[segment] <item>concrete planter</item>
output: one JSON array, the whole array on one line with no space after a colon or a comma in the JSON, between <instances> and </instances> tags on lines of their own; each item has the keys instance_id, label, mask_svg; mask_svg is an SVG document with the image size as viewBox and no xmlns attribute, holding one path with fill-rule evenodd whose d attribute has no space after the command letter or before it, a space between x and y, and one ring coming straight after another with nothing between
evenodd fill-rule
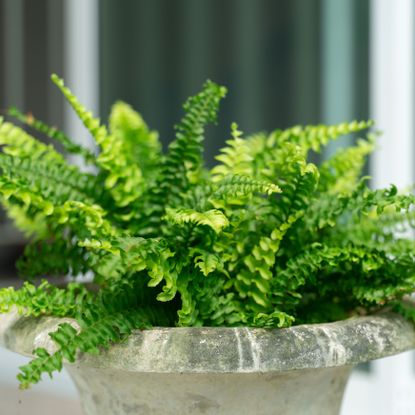
<instances>
[{"instance_id":1,"label":"concrete planter","mask_svg":"<svg viewBox=\"0 0 415 415\"><path fill-rule=\"evenodd\" d=\"M274 330L239 328L159 328L135 333L126 343L115 346L98 356L82 355L76 364L67 366L80 392L85 415L143 414L148 415L195 415L199 414L242 415L331 415L338 414L344 389L351 369L356 364L415 348L415 331L412 324L395 314L382 314L375 316L358 318L327 324L297 326L288 329ZM45 347L51 352L54 346L48 335L62 320L51 318L22 318L12 314L0 315L0 342L9 349L29 356L34 347Z\"/></svg>"}]
</instances>

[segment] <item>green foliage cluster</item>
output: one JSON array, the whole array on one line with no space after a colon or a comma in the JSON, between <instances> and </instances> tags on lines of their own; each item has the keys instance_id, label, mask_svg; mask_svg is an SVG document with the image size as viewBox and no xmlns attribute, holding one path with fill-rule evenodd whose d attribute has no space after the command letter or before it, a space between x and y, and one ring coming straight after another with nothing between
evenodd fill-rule
<instances>
[{"instance_id":1,"label":"green foliage cluster","mask_svg":"<svg viewBox=\"0 0 415 415\"><path fill-rule=\"evenodd\" d=\"M226 89L208 80L200 93L188 99L184 106L185 115L176 128L176 137L163 154L157 135L130 106L121 102L114 103L107 127L86 110L58 77L52 76L54 81L97 142L97 155L72 141L61 132L12 108L9 115L56 141L66 152L82 156L95 173L86 173L68 162L52 145L45 145L24 130L2 119L0 123L0 199L17 225L31 239L17 266L26 281L20 290L0 289L0 313L14 308L26 315L70 316L79 322L79 330L65 323L50 336L57 344L57 353L49 354L44 348L33 351L36 357L18 376L23 389L38 381L43 373L61 369L63 360L74 361L77 352L98 353L100 349L126 338L133 330L153 326L224 326L287 327L293 324L331 321L393 305L407 314L400 300L415 287L415 245L406 232L415 225L414 195L398 193L395 187L371 191L361 173L367 156L374 148L373 137L362 138L352 147L340 150L318 167L309 162L311 152L320 152L325 145L341 136L369 129L372 122L353 122L330 126L301 126L245 137L234 123L231 129L231 137L217 157L218 164L210 171L203 164L203 141L206 124L215 122L220 102L226 93ZM47 276L76 275L92 272L97 290L92 292L76 281L61 289L38 279Z\"/></svg>"}]
</instances>

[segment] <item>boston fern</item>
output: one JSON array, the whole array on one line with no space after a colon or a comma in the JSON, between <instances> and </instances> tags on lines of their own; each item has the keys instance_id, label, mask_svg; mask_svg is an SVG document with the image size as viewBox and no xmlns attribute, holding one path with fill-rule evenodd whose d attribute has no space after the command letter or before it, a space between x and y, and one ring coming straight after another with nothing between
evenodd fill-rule
<instances>
[{"instance_id":1,"label":"boston fern","mask_svg":"<svg viewBox=\"0 0 415 415\"><path fill-rule=\"evenodd\" d=\"M96 353L113 343L121 341L134 330L158 326L218 326L287 327L293 324L331 321L392 306L410 315L402 300L415 286L415 243L402 231L414 225L414 195L398 193L395 186L382 190L369 190L367 177L360 177L366 158L374 148L373 138L360 139L355 146L340 150L318 167L308 161L311 152L320 152L325 145L343 135L369 129L371 121L300 127L243 137L236 124L232 125L230 138L217 157L219 164L209 171L203 164L203 144L205 125L215 122L220 102L227 90L207 80L201 92L184 103L185 116L177 126L175 139L163 154L157 135L129 105L117 101L112 109L107 128L89 113L58 77L53 75L53 80L96 141L98 155L72 141L61 132L15 109L10 110L9 115L56 141L65 152L80 155L93 173L87 173L68 163L56 149L35 139L24 130L2 119L0 126L0 198L9 215L30 240L17 267L26 281L21 289L0 289L0 313L15 309L27 316L54 316L75 318L79 325L78 330L66 322L50 335L57 345L57 351L51 355L44 349L34 350L35 360L22 368L18 376L23 389L40 380L42 373L60 370L64 360L73 362L78 352ZM75 277L86 273L93 273L95 290L74 281L59 288L46 281L36 282L38 277L59 275Z\"/></svg>"}]
</instances>

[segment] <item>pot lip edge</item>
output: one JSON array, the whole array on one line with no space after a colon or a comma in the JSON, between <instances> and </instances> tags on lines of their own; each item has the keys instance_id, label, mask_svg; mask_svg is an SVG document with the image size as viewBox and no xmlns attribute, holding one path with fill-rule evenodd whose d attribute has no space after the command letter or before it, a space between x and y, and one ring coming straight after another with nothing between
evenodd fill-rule
<instances>
[{"instance_id":1,"label":"pot lip edge","mask_svg":"<svg viewBox=\"0 0 415 415\"><path fill-rule=\"evenodd\" d=\"M221 370L211 367L200 369L193 367L189 364L180 370L175 370L152 368L144 364L141 370L133 369L129 370L121 361L112 361L107 364L102 362L107 350L98 356L91 356L80 353L78 362L68 365L73 368L79 362L82 366L99 369L114 369L129 372L160 373L198 373L202 374L213 373L234 373L245 374L254 373L289 372L301 370L348 366L353 366L360 363L400 353L415 348L415 327L399 314L386 312L376 314L356 317L328 323L298 325L283 329L268 329L244 327L157 327L136 331L130 336L132 340L154 335L161 334L168 338L171 334L184 333L200 333L200 337L196 337L195 343L209 332L208 340L214 339L218 331L225 335L229 333L233 336L245 333L246 339L250 341L253 333L261 340L261 332L279 335L286 331L293 335L297 332L309 333L320 332L327 338L327 347L332 347L328 344L333 340L329 336L334 333L334 339L336 340L337 331L348 327L353 329L360 325L362 329L361 337L365 339L365 327L374 327L374 332L381 327L390 327L395 329L394 337L407 335L404 343L397 347L393 344L380 350L375 354L367 352L360 355L353 352L352 357L342 360L335 356L322 364L317 364L311 359L301 360L301 350L311 350L308 346L303 349L299 348L293 350L293 359L290 367L280 363L261 368L257 367L240 368L236 370L227 368ZM46 317L56 327L63 320L68 321L68 319ZM30 353L6 345L2 345L22 355L30 356ZM14 323L27 319L35 319L31 317L16 316ZM43 334L47 336L53 329L43 330ZM344 346L345 342L338 341L339 348ZM127 347L123 344L112 347ZM407 329L412 325L412 331Z\"/></svg>"}]
</instances>

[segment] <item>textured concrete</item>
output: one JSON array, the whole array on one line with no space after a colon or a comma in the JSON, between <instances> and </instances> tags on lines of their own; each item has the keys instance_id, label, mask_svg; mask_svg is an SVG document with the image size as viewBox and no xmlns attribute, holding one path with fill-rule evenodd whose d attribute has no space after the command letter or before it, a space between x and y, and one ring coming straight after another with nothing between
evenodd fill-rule
<instances>
[{"instance_id":1,"label":"textured concrete","mask_svg":"<svg viewBox=\"0 0 415 415\"><path fill-rule=\"evenodd\" d=\"M363 317L329 324L297 326L288 329L274 330L239 328L159 328L135 333L126 343L114 346L100 356L81 356L76 364L67 366L81 392L85 415L168 414L224 414L289 415L294 414L329 415L338 413L344 388L351 367L358 363L398 353L415 347L415 331L412 324L392 313L377 316ZM33 347L43 346L52 351L54 346L47 334L62 320L47 318L38 319L22 318L11 314L0 317L0 340L7 348L29 355Z\"/></svg>"},{"instance_id":2,"label":"textured concrete","mask_svg":"<svg viewBox=\"0 0 415 415\"><path fill-rule=\"evenodd\" d=\"M111 369L98 369L87 367L80 369L71 370L80 389L85 415L108 415L112 414L133 415L193 415L199 414L222 415L327 415L338 414L345 385L350 371L348 367L293 371L281 373L276 372L232 374L228 373L210 373L206 374L196 373L146 373L122 372Z\"/></svg>"}]
</instances>

